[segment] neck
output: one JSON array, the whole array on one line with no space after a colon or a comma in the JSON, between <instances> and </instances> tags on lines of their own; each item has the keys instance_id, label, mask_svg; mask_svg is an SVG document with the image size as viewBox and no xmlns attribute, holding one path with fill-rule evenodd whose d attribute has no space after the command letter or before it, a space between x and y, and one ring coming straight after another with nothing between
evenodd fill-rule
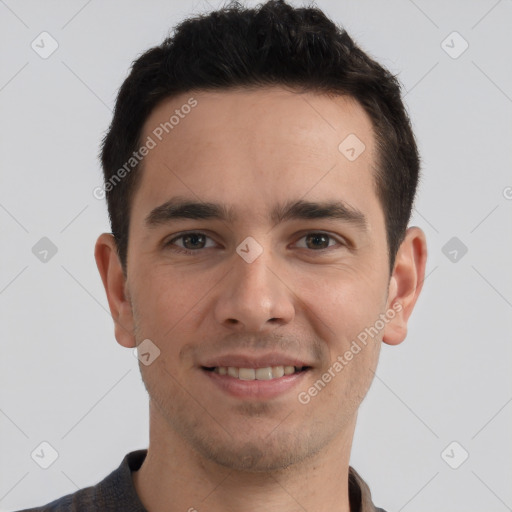
<instances>
[{"instance_id":1,"label":"neck","mask_svg":"<svg viewBox=\"0 0 512 512\"><path fill-rule=\"evenodd\" d=\"M269 472L257 472L241 471L221 466L215 462L203 458L182 438L170 428L150 406L150 441L147 455L141 468L133 474L134 485L140 499L148 512L172 512L195 511L224 512L239 511L254 512L262 510L285 512L304 510L311 512L325 512L329 511L350 512L348 478L350 453L356 418L328 445L323 447L320 451L301 462L280 470Z\"/></svg>"}]
</instances>

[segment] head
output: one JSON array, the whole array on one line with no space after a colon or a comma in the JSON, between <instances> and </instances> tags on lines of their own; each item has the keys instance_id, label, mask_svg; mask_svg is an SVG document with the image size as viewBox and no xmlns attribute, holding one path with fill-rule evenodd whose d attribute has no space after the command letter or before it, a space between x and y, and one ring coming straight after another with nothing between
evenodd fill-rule
<instances>
[{"instance_id":1,"label":"head","mask_svg":"<svg viewBox=\"0 0 512 512\"><path fill-rule=\"evenodd\" d=\"M119 93L112 123L104 141L101 155L112 233L99 237L95 252L121 345L132 348L148 338L161 354L141 372L152 403L152 418L187 441L197 453L223 465L256 471L284 467L313 455L354 426L357 410L371 383L382 341L394 345L405 339L407 321L421 289L426 257L424 233L408 226L418 180L419 156L396 78L357 47L349 36L316 8L294 8L281 1L271 1L256 9L246 9L238 4L182 22L171 37L136 60ZM244 399L214 385L211 369L235 361L236 366L249 366L260 356L279 365L280 358L305 364L306 370L296 373L296 383L287 392Z\"/></svg>"}]
</instances>

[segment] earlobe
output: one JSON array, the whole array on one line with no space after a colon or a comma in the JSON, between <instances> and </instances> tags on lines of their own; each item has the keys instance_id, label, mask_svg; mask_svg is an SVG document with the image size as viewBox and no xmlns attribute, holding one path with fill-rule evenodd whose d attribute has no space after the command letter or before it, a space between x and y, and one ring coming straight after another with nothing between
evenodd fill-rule
<instances>
[{"instance_id":1,"label":"earlobe","mask_svg":"<svg viewBox=\"0 0 512 512\"><path fill-rule=\"evenodd\" d=\"M128 348L136 346L134 334L134 325L132 307L128 296L125 289L126 283L122 268L117 251L117 246L113 235L109 233L103 233L98 238L95 247L94 255L99 272L105 289L110 310L115 326L115 336L119 344Z\"/></svg>"},{"instance_id":2,"label":"earlobe","mask_svg":"<svg viewBox=\"0 0 512 512\"><path fill-rule=\"evenodd\" d=\"M387 307L388 311L394 310L394 315L384 328L382 341L390 345L396 345L404 341L407 334L407 323L423 286L427 256L426 238L424 233L419 227L411 227L407 229L405 237L397 253L393 273L390 280Z\"/></svg>"}]
</instances>

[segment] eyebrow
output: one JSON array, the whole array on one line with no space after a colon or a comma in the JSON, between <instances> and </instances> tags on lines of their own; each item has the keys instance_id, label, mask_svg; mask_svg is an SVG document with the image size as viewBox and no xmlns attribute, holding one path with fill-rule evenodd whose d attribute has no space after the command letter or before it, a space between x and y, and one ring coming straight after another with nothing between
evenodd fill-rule
<instances>
[{"instance_id":1,"label":"eyebrow","mask_svg":"<svg viewBox=\"0 0 512 512\"><path fill-rule=\"evenodd\" d=\"M328 219L341 220L354 225L364 231L368 228L367 218L361 211L340 200L335 201L313 202L300 200L287 202L283 205L276 205L271 212L269 219L274 225L290 220L307 220ZM207 202L197 202L181 196L172 198L151 211L145 219L146 226L151 229L178 219L211 219L234 223L238 217L232 208L222 204Z\"/></svg>"}]
</instances>

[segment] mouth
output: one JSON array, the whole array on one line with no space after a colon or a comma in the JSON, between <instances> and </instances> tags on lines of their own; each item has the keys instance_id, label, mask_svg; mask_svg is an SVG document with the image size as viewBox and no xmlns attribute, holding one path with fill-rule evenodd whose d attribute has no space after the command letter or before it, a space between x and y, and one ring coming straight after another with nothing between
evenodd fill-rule
<instances>
[{"instance_id":1,"label":"mouth","mask_svg":"<svg viewBox=\"0 0 512 512\"><path fill-rule=\"evenodd\" d=\"M220 376L224 376L244 381L266 381L280 379L286 376L302 373L307 371L312 367L306 366L279 365L277 366L272 366L251 368L227 366L203 367L201 368L205 371L214 373Z\"/></svg>"},{"instance_id":2,"label":"mouth","mask_svg":"<svg viewBox=\"0 0 512 512\"><path fill-rule=\"evenodd\" d=\"M246 401L267 401L272 399L283 398L300 386L304 388L304 384L300 384L312 370L311 366L276 365L270 366L259 366L255 364L251 367L245 366L201 366L200 369L202 374L213 387L222 393L236 399Z\"/></svg>"}]
</instances>

